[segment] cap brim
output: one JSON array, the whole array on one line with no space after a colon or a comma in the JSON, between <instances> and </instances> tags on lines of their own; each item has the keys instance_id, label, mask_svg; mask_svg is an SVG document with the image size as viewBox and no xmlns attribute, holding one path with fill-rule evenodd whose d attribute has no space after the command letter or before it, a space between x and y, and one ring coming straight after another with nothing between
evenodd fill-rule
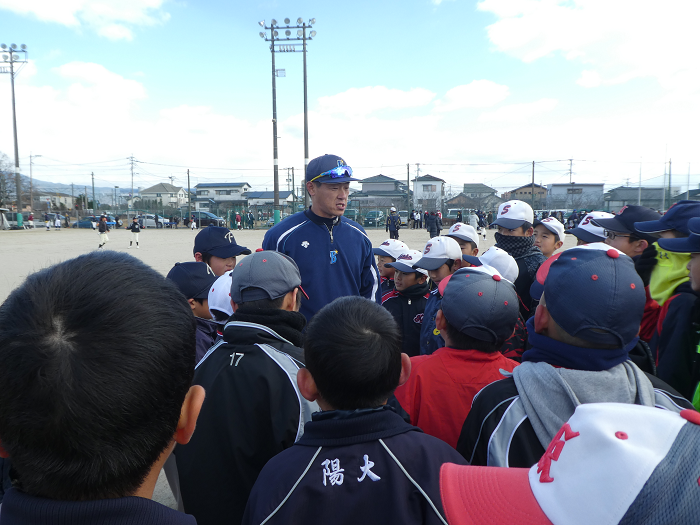
<instances>
[{"instance_id":1,"label":"cap brim","mask_svg":"<svg viewBox=\"0 0 700 525\"><path fill-rule=\"evenodd\" d=\"M700 235L695 235L691 234L691 236L684 238L679 238L667 239L661 238L656 241L661 249L671 252L684 253L700 253Z\"/></svg>"},{"instance_id":2,"label":"cap brim","mask_svg":"<svg viewBox=\"0 0 700 525\"><path fill-rule=\"evenodd\" d=\"M463 255L462 258L465 261L476 267L480 266L484 263L476 256L468 255Z\"/></svg>"},{"instance_id":3,"label":"cap brim","mask_svg":"<svg viewBox=\"0 0 700 525\"><path fill-rule=\"evenodd\" d=\"M592 219L593 224L608 230L616 232L630 233L633 234L637 232L631 230L620 221L616 216L612 218L596 219Z\"/></svg>"},{"instance_id":4,"label":"cap brim","mask_svg":"<svg viewBox=\"0 0 700 525\"><path fill-rule=\"evenodd\" d=\"M231 245L217 247L207 251L207 253L216 257L223 258L235 257L239 255L247 255L251 254L251 250L246 247L235 244L229 244Z\"/></svg>"},{"instance_id":5,"label":"cap brim","mask_svg":"<svg viewBox=\"0 0 700 525\"><path fill-rule=\"evenodd\" d=\"M450 525L480 525L486 523L493 525L552 525L538 504L531 489L528 477L529 469L517 468L461 466L445 462L440 469L440 489L445 516Z\"/></svg>"},{"instance_id":6,"label":"cap brim","mask_svg":"<svg viewBox=\"0 0 700 525\"><path fill-rule=\"evenodd\" d=\"M393 255L390 254L386 251L381 248L373 248L372 250L374 255L379 256L385 256L392 257L393 259Z\"/></svg>"},{"instance_id":7,"label":"cap brim","mask_svg":"<svg viewBox=\"0 0 700 525\"><path fill-rule=\"evenodd\" d=\"M658 220L649 221L635 222L634 225L635 229L640 232L650 234L671 230L674 228Z\"/></svg>"},{"instance_id":8,"label":"cap brim","mask_svg":"<svg viewBox=\"0 0 700 525\"><path fill-rule=\"evenodd\" d=\"M523 225L526 221L517 219L499 218L490 225L495 225L503 227L509 229L514 229L518 228Z\"/></svg>"},{"instance_id":9,"label":"cap brim","mask_svg":"<svg viewBox=\"0 0 700 525\"><path fill-rule=\"evenodd\" d=\"M434 258L422 257L418 262L413 265L413 268L422 268L429 271L436 270L445 264L452 259L446 258Z\"/></svg>"},{"instance_id":10,"label":"cap brim","mask_svg":"<svg viewBox=\"0 0 700 525\"><path fill-rule=\"evenodd\" d=\"M471 238L471 237L456 232L454 233L449 233L449 232L444 236L458 238L461 240L476 243L479 241Z\"/></svg>"},{"instance_id":11,"label":"cap brim","mask_svg":"<svg viewBox=\"0 0 700 525\"><path fill-rule=\"evenodd\" d=\"M404 273L422 273L423 269L421 268L414 268L411 266L397 261L392 263L387 263L383 266L393 268L400 271Z\"/></svg>"},{"instance_id":12,"label":"cap brim","mask_svg":"<svg viewBox=\"0 0 700 525\"><path fill-rule=\"evenodd\" d=\"M605 237L601 237L594 234L582 228L577 227L572 229L564 231L565 233L573 235L579 239L587 243L601 242L605 242Z\"/></svg>"}]
</instances>

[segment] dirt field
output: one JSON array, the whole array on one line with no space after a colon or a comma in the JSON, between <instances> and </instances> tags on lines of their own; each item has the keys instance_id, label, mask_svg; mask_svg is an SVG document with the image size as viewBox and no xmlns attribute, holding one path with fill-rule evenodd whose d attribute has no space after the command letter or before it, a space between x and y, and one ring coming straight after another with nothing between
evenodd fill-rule
<instances>
[{"instance_id":1,"label":"dirt field","mask_svg":"<svg viewBox=\"0 0 700 525\"><path fill-rule=\"evenodd\" d=\"M0 231L0 302L4 301L11 291L22 283L29 274L51 265L97 249L99 237L94 230L65 228L60 231L38 228L33 230ZM196 232L185 228L173 229L144 229L140 235L140 249L128 249L131 233L123 229L112 230L109 234L108 250L125 251L145 262L164 275L178 262L193 260L192 246ZM235 236L237 243L255 250L261 246L266 229L236 231ZM429 237L426 230L401 229L399 238L413 249L422 250ZM366 230L375 247L389 236L383 228ZM481 241L480 252L494 244L494 230L488 230L486 240ZM569 234L564 247L568 248L576 244L576 239Z\"/></svg>"}]
</instances>

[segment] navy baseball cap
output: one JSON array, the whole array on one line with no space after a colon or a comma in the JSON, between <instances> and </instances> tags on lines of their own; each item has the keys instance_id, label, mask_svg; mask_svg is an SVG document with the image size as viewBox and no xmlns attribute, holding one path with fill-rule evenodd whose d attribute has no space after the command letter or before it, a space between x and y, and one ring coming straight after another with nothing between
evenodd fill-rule
<instances>
[{"instance_id":1,"label":"navy baseball cap","mask_svg":"<svg viewBox=\"0 0 700 525\"><path fill-rule=\"evenodd\" d=\"M531 295L538 300L544 292L548 311L556 323L570 335L599 344L611 344L622 347L632 342L639 332L646 298L643 282L636 271L633 260L618 250L603 243L593 243L572 248L550 258L541 265L531 288Z\"/></svg>"},{"instance_id":2,"label":"navy baseball cap","mask_svg":"<svg viewBox=\"0 0 700 525\"><path fill-rule=\"evenodd\" d=\"M519 304L514 285L500 276L497 272L493 275L469 268L464 268L447 277L440 282L439 289L443 297L441 307L444 316L448 323L460 332L479 340L494 343L512 336L519 314Z\"/></svg>"},{"instance_id":3,"label":"navy baseball cap","mask_svg":"<svg viewBox=\"0 0 700 525\"><path fill-rule=\"evenodd\" d=\"M283 296L298 287L308 299L301 286L301 279L298 267L294 260L285 254L275 251L256 251L256 253L238 263L232 272L231 281L230 298L237 304L264 299L273 300Z\"/></svg>"},{"instance_id":4,"label":"navy baseball cap","mask_svg":"<svg viewBox=\"0 0 700 525\"><path fill-rule=\"evenodd\" d=\"M647 207L634 205L628 205L621 208L615 217L611 218L596 218L592 219L593 223L607 230L622 233L633 234L652 243L656 238L635 229L635 223L639 222L656 221L661 217L661 214Z\"/></svg>"},{"instance_id":5,"label":"navy baseball cap","mask_svg":"<svg viewBox=\"0 0 700 525\"><path fill-rule=\"evenodd\" d=\"M680 238L666 239L662 238L657 240L658 245L664 250L671 252L688 253L700 253L700 217L690 218L687 225L689 236L684 238Z\"/></svg>"},{"instance_id":6,"label":"navy baseball cap","mask_svg":"<svg viewBox=\"0 0 700 525\"><path fill-rule=\"evenodd\" d=\"M235 257L242 254L247 255L251 253L249 249L236 243L233 232L227 228L223 227L208 226L200 231L195 238L193 253L207 253L215 257L224 258Z\"/></svg>"},{"instance_id":7,"label":"navy baseball cap","mask_svg":"<svg viewBox=\"0 0 700 525\"><path fill-rule=\"evenodd\" d=\"M652 234L670 230L676 230L689 236L688 221L693 218L700 217L700 201L681 200L671 206L664 215L657 219L635 223L634 226L638 231L645 233Z\"/></svg>"},{"instance_id":8,"label":"navy baseball cap","mask_svg":"<svg viewBox=\"0 0 700 525\"><path fill-rule=\"evenodd\" d=\"M336 155L326 154L325 155L312 159L309 163L306 170L306 182L333 183L342 183L360 180L352 177L352 168L348 166L344 159Z\"/></svg>"},{"instance_id":9,"label":"navy baseball cap","mask_svg":"<svg viewBox=\"0 0 700 525\"><path fill-rule=\"evenodd\" d=\"M218 278L207 264L203 262L184 262L182 263L176 263L167 276L168 279L172 280L187 299L207 299L210 288Z\"/></svg>"}]
</instances>

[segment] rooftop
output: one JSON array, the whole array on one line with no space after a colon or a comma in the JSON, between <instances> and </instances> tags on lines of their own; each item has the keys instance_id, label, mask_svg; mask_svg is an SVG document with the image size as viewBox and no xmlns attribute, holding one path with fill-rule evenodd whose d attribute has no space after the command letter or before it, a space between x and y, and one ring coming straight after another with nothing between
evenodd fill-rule
<instances>
[{"instance_id":1,"label":"rooftop","mask_svg":"<svg viewBox=\"0 0 700 525\"><path fill-rule=\"evenodd\" d=\"M196 188L241 188L245 186L251 187L246 181L241 183L200 183L194 186Z\"/></svg>"},{"instance_id":2,"label":"rooftop","mask_svg":"<svg viewBox=\"0 0 700 525\"><path fill-rule=\"evenodd\" d=\"M167 183L160 183L148 188L139 191L142 193L178 193L183 187L177 187L171 184Z\"/></svg>"}]
</instances>

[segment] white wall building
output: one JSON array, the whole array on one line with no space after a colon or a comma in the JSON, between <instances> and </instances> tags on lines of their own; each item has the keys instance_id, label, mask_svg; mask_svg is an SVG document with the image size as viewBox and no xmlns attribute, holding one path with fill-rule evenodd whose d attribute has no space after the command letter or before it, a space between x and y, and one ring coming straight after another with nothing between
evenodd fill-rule
<instances>
[{"instance_id":1,"label":"white wall building","mask_svg":"<svg viewBox=\"0 0 700 525\"><path fill-rule=\"evenodd\" d=\"M165 207L172 207L177 208L187 204L187 193L185 189L181 187L177 187L171 184L165 183L160 183L140 191L138 197L143 201L154 201Z\"/></svg>"},{"instance_id":2,"label":"white wall building","mask_svg":"<svg viewBox=\"0 0 700 525\"><path fill-rule=\"evenodd\" d=\"M413 180L414 186L414 207L423 211L440 210L442 209L444 198L444 180L430 175L423 175Z\"/></svg>"}]
</instances>

